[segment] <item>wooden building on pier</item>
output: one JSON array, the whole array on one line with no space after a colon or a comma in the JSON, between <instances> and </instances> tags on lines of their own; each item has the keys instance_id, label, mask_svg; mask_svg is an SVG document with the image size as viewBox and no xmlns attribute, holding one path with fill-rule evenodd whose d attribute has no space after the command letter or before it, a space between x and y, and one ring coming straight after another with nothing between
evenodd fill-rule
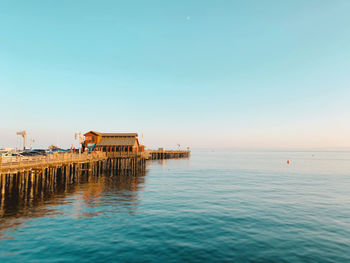
<instances>
[{"instance_id":1,"label":"wooden building on pier","mask_svg":"<svg viewBox=\"0 0 350 263\"><path fill-rule=\"evenodd\" d=\"M94 131L89 132L84 134L85 138L84 144L83 144L85 148L89 149L89 151L116 152L144 152L144 146L139 144L138 135L137 133L102 133Z\"/></svg>"}]
</instances>

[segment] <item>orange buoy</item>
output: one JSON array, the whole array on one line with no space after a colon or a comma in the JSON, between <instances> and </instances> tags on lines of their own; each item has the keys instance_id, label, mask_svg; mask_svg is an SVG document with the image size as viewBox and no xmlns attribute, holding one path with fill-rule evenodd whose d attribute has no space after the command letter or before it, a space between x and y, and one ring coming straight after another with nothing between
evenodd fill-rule
<instances>
[{"instance_id":1,"label":"orange buoy","mask_svg":"<svg viewBox=\"0 0 350 263\"><path fill-rule=\"evenodd\" d=\"M290 162L291 161L287 160L287 164L290 164Z\"/></svg>"}]
</instances>

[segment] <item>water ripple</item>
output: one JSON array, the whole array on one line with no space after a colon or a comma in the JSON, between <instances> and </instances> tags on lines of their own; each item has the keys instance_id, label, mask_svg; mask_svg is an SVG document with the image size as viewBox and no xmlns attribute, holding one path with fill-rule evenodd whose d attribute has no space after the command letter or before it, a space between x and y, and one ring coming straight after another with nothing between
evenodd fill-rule
<instances>
[{"instance_id":1,"label":"water ripple","mask_svg":"<svg viewBox=\"0 0 350 263\"><path fill-rule=\"evenodd\" d=\"M191 160L173 160L149 163L147 173L134 176L114 176L88 177L75 184L62 186L55 190L39 192L31 196L19 196L13 192L2 199L0 223L0 262L199 262L350 262L350 198L348 194L350 187L350 163L346 152L315 153L319 158L312 158L310 152L220 152L202 151L193 154ZM293 160L293 166L286 167L285 156Z\"/></svg>"}]
</instances>

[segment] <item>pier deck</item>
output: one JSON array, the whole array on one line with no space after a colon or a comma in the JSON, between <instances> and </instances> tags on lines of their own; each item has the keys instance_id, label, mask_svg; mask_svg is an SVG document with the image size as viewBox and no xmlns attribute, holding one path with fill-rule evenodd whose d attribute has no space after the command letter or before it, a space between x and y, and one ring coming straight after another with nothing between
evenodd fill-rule
<instances>
[{"instance_id":1,"label":"pier deck","mask_svg":"<svg viewBox=\"0 0 350 263\"><path fill-rule=\"evenodd\" d=\"M44 169L52 167L60 167L75 164L79 164L103 161L107 159L107 154L100 152L92 154L82 154L66 153L62 154L45 156L15 157L0 158L0 173L14 173L23 171L28 170L33 170Z\"/></svg>"}]
</instances>

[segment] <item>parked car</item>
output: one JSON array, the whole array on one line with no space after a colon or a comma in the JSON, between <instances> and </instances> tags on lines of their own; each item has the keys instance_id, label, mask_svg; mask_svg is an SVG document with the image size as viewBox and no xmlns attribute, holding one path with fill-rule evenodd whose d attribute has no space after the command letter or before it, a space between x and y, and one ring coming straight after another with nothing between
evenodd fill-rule
<instances>
[{"instance_id":1,"label":"parked car","mask_svg":"<svg viewBox=\"0 0 350 263\"><path fill-rule=\"evenodd\" d=\"M20 156L18 154L14 153L5 153L0 155L5 158L11 157L13 157Z\"/></svg>"},{"instance_id":2,"label":"parked car","mask_svg":"<svg viewBox=\"0 0 350 263\"><path fill-rule=\"evenodd\" d=\"M45 157L47 155L46 150L40 149L35 149L30 152L40 155L44 155Z\"/></svg>"},{"instance_id":3,"label":"parked car","mask_svg":"<svg viewBox=\"0 0 350 263\"><path fill-rule=\"evenodd\" d=\"M46 156L47 154L45 150L37 149L33 149L35 150L27 150L22 152L21 154L24 156Z\"/></svg>"}]
</instances>

